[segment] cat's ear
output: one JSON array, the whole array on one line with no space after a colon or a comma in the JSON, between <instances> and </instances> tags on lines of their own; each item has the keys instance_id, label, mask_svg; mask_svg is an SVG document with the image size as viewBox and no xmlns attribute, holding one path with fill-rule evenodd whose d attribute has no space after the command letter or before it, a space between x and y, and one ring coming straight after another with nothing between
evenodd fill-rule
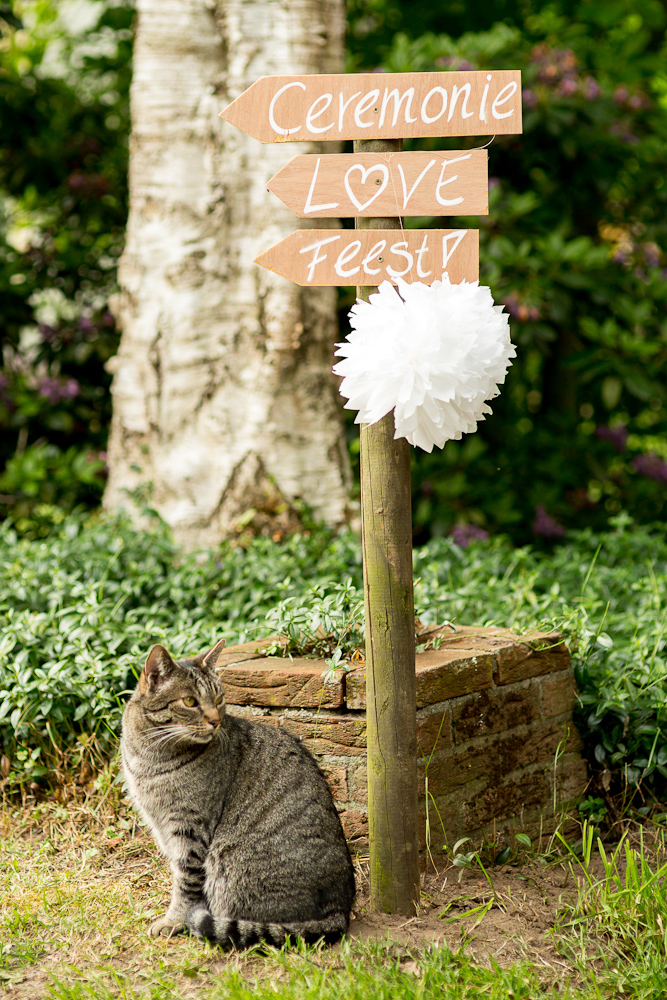
<instances>
[{"instance_id":1,"label":"cat's ear","mask_svg":"<svg viewBox=\"0 0 667 1000\"><path fill-rule=\"evenodd\" d=\"M222 639L211 649L202 655L201 664L206 668L215 669L219 658L226 644L226 639Z\"/></svg>"},{"instance_id":2,"label":"cat's ear","mask_svg":"<svg viewBox=\"0 0 667 1000\"><path fill-rule=\"evenodd\" d=\"M144 694L148 687L154 687L158 684L160 680L166 677L176 665L174 661L166 648L160 644L156 644L151 649L149 653L139 682L141 692Z\"/></svg>"}]
</instances>

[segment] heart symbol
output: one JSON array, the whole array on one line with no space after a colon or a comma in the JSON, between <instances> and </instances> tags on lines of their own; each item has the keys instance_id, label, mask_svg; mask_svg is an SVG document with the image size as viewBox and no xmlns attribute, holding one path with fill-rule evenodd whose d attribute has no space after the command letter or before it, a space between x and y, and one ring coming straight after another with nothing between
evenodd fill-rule
<instances>
[{"instance_id":1,"label":"heart symbol","mask_svg":"<svg viewBox=\"0 0 667 1000\"><path fill-rule=\"evenodd\" d=\"M359 211L366 209L385 189L388 183L389 177L389 170L387 166L382 164L375 165L365 168L360 164L353 164L347 171L345 175L344 182L345 188L350 199ZM366 183L369 175L378 170L383 176L383 181L372 197L362 204L357 198L351 189L349 182L350 173L358 169L362 175L362 185Z\"/></svg>"}]
</instances>

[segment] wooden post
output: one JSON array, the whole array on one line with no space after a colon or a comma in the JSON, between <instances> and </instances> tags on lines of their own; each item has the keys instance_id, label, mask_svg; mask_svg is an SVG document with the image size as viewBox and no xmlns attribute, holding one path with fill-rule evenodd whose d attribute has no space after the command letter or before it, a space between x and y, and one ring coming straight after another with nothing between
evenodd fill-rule
<instances>
[{"instance_id":1,"label":"wooden post","mask_svg":"<svg viewBox=\"0 0 667 1000\"><path fill-rule=\"evenodd\" d=\"M371 906L376 911L414 916L419 890L414 606L412 564L412 528L410 472L410 446L405 439L394 440L394 411L378 422L361 428L362 533L366 629L367 741ZM355 140L354 152L398 152L403 148L401 140ZM357 229L401 229L398 218L356 218ZM357 297L367 300L375 287L358 286Z\"/></svg>"}]
</instances>

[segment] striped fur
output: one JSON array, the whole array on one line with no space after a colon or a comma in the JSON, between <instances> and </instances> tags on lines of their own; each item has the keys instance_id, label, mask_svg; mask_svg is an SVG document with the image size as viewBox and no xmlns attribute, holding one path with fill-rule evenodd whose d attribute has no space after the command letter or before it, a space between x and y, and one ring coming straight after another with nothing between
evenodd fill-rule
<instances>
[{"instance_id":1,"label":"striped fur","mask_svg":"<svg viewBox=\"0 0 667 1000\"><path fill-rule=\"evenodd\" d=\"M215 665L223 642L207 653L176 663L162 646L152 647L137 688L124 712L121 748L124 770L131 797L170 864L173 878L171 902L165 916L152 925L151 934L173 934L184 928L227 947L245 947L260 940L280 945L289 937L335 940L347 930L354 893L353 870L340 821L324 778L313 758L297 740L277 729L226 715Z\"/></svg>"}]
</instances>

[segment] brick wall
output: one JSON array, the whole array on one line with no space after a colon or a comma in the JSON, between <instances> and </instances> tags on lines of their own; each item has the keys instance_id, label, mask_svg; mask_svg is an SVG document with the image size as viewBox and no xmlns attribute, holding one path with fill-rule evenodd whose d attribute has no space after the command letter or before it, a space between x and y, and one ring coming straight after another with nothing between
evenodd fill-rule
<instances>
[{"instance_id":1,"label":"brick wall","mask_svg":"<svg viewBox=\"0 0 667 1000\"><path fill-rule=\"evenodd\" d=\"M554 825L554 796L557 813L581 795L587 783L587 770L572 718L575 695L569 654L558 635L534 633L522 638L500 629L460 628L442 637L440 648L419 652L416 657L418 765L422 845L426 838L426 786L431 843L438 848L463 836L504 840L522 830L533 836L550 833ZM262 656L261 641L228 648L220 665L229 713L248 715L259 722L280 727L298 737L316 757L327 778L350 843L363 848L368 838L366 763L365 674L363 668L346 673L339 669L328 683L323 682L324 661Z\"/></svg>"}]
</instances>

